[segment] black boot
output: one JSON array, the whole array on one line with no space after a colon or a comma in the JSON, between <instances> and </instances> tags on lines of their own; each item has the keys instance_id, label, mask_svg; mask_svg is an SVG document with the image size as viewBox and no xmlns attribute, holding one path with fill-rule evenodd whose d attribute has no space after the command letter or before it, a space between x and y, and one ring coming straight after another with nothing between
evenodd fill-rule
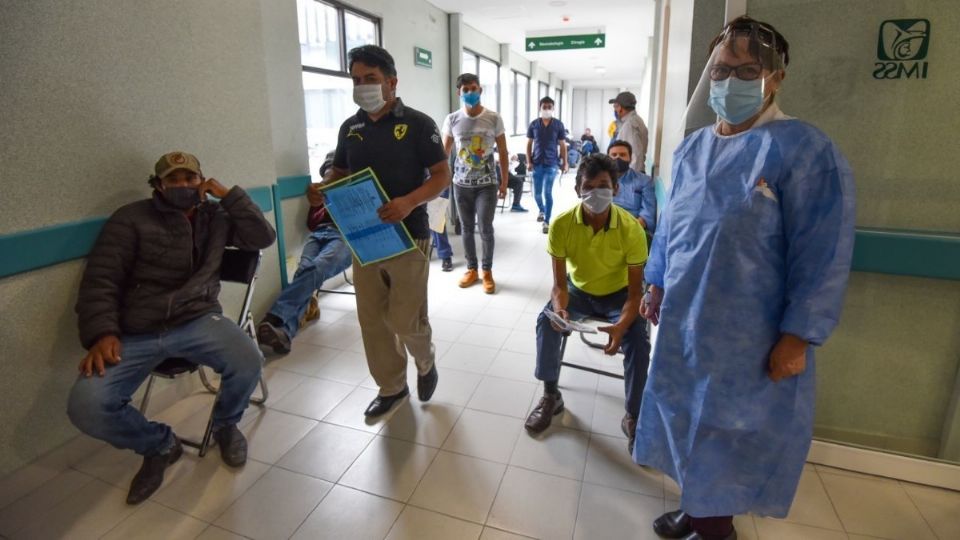
<instances>
[{"instance_id":1,"label":"black boot","mask_svg":"<svg viewBox=\"0 0 960 540\"><path fill-rule=\"evenodd\" d=\"M246 463L248 446L245 438L235 423L215 429L212 436L219 446L222 460L228 465L232 467L240 467Z\"/></svg>"},{"instance_id":2,"label":"black boot","mask_svg":"<svg viewBox=\"0 0 960 540\"><path fill-rule=\"evenodd\" d=\"M656 533L663 538L678 539L686 539L693 531L691 517L681 510L677 510L660 515L653 523L653 528Z\"/></svg>"},{"instance_id":3,"label":"black boot","mask_svg":"<svg viewBox=\"0 0 960 540\"><path fill-rule=\"evenodd\" d=\"M176 462L183 454L181 442L175 437L173 446L168 452L151 456L145 456L141 467L132 480L126 500L127 504L134 505L139 504L147 499L162 485L165 469Z\"/></svg>"}]
</instances>

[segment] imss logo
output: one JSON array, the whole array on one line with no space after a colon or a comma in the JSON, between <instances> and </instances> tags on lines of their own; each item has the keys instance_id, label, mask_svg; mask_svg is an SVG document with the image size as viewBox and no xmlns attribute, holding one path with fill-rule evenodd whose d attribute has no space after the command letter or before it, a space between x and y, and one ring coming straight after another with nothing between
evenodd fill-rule
<instances>
[{"instance_id":1,"label":"imss logo","mask_svg":"<svg viewBox=\"0 0 960 540\"><path fill-rule=\"evenodd\" d=\"M881 25L879 31L877 56L880 61L875 63L874 78L879 79L897 79L908 78L927 79L928 63L922 60L926 58L929 45L930 33L930 22L926 19L901 19L884 21Z\"/></svg>"}]
</instances>

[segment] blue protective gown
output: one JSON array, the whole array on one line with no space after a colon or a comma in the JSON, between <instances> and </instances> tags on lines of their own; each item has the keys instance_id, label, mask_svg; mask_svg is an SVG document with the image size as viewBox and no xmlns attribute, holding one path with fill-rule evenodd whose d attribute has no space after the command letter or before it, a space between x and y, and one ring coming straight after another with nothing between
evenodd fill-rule
<instances>
[{"instance_id":1,"label":"blue protective gown","mask_svg":"<svg viewBox=\"0 0 960 540\"><path fill-rule=\"evenodd\" d=\"M645 273L646 280L665 289L661 320L637 427L634 461L663 470L682 487L681 509L696 517L736 515L751 512L762 516L785 517L793 500L812 437L815 393L815 368L812 345L808 350L806 372L775 384L767 377L769 354L783 332L797 335L815 346L823 343L837 324L848 279L854 240L854 186L850 167L833 143L815 127L794 119L776 119L734 136L721 137L709 126L690 135L675 152L672 195L660 220Z\"/></svg>"}]
</instances>

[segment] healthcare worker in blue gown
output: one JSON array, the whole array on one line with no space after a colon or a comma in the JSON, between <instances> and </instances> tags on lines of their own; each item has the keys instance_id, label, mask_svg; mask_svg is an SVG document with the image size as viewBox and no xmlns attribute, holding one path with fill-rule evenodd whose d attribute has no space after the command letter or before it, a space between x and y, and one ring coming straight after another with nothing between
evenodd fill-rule
<instances>
[{"instance_id":1,"label":"healthcare worker in blue gown","mask_svg":"<svg viewBox=\"0 0 960 540\"><path fill-rule=\"evenodd\" d=\"M854 183L848 163L828 137L810 124L784 115L775 102L789 59L787 42L772 26L743 17L729 23L713 43L703 79L709 87L709 105L718 118L716 124L691 133L675 151L672 191L657 230L644 276L649 285L640 313L659 327L637 427L634 461L660 469L681 486L680 509L657 518L653 529L663 538L736 539L733 515L748 513L785 518L792 503L812 438L815 391L814 348L824 343L838 322L850 268L854 237Z\"/></svg>"}]
</instances>

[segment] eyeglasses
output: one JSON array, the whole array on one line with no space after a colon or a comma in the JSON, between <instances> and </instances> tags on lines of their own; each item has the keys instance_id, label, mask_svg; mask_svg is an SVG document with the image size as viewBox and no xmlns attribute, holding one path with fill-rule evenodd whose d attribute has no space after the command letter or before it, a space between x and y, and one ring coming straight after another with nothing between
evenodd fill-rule
<instances>
[{"instance_id":1,"label":"eyeglasses","mask_svg":"<svg viewBox=\"0 0 960 540\"><path fill-rule=\"evenodd\" d=\"M731 73L735 74L736 78L742 80L755 80L761 76L763 69L762 63L750 63L737 66L730 66L722 64L715 64L710 67L709 76L712 81L722 81L728 79Z\"/></svg>"}]
</instances>

